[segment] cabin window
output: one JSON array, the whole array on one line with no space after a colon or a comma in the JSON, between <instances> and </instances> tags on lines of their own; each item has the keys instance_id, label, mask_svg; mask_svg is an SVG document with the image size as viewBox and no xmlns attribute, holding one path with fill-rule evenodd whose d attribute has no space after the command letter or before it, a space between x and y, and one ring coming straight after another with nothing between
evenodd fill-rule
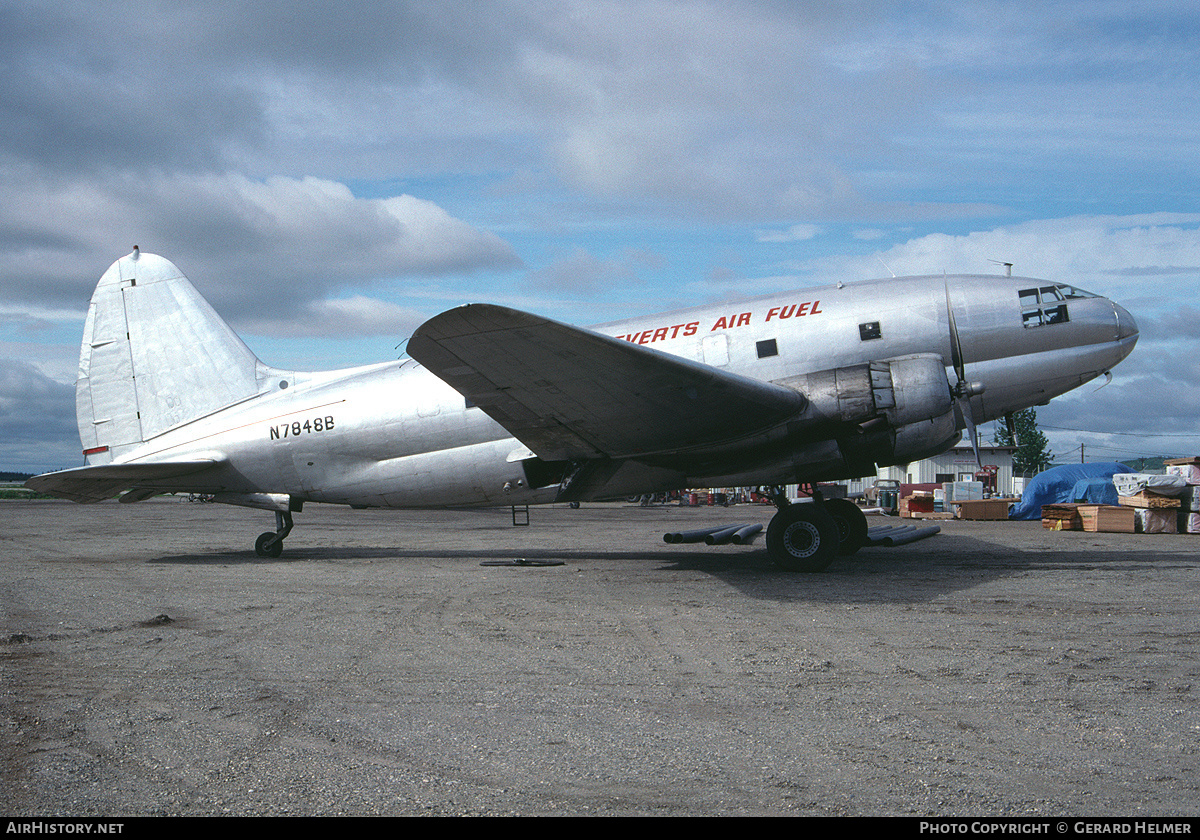
<instances>
[{"instance_id":1,"label":"cabin window","mask_svg":"<svg viewBox=\"0 0 1200 840\"><path fill-rule=\"evenodd\" d=\"M1064 323L1069 320L1066 301L1067 297L1082 297L1078 290L1068 287L1055 285L1021 290L1019 294L1023 325L1027 328L1059 323Z\"/></svg>"},{"instance_id":2,"label":"cabin window","mask_svg":"<svg viewBox=\"0 0 1200 840\"><path fill-rule=\"evenodd\" d=\"M867 322L859 325L860 337L862 341L877 339L881 338L881 328L879 322Z\"/></svg>"},{"instance_id":3,"label":"cabin window","mask_svg":"<svg viewBox=\"0 0 1200 840\"><path fill-rule=\"evenodd\" d=\"M776 339L769 339L756 342L757 355L760 359L779 355L778 354L777 342Z\"/></svg>"}]
</instances>

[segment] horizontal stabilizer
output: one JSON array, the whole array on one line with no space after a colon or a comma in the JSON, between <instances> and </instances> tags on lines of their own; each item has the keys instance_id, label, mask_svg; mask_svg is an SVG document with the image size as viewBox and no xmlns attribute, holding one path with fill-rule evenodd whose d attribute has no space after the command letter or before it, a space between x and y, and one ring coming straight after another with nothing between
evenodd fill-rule
<instances>
[{"instance_id":1,"label":"horizontal stabilizer","mask_svg":"<svg viewBox=\"0 0 1200 840\"><path fill-rule=\"evenodd\" d=\"M485 304L472 304L444 312L421 325L408 343L408 353L480 408L544 460L568 460L603 457L622 458L677 452L735 440L770 428L803 408L807 400L795 390L734 374L624 341L508 308Z\"/></svg>"},{"instance_id":2,"label":"horizontal stabilizer","mask_svg":"<svg viewBox=\"0 0 1200 840\"><path fill-rule=\"evenodd\" d=\"M171 480L194 475L223 463L223 459L212 458L182 461L118 464L87 466L38 475L27 480L25 486L38 492L82 503L93 503L112 498L126 490L151 482L161 493L187 490L184 482L171 482ZM130 501L141 500L130 497Z\"/></svg>"}]
</instances>

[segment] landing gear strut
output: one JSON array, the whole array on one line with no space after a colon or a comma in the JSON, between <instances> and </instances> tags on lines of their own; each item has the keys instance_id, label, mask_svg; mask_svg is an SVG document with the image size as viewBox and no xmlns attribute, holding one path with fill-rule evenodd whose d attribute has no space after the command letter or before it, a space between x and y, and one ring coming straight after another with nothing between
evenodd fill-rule
<instances>
[{"instance_id":1,"label":"landing gear strut","mask_svg":"<svg viewBox=\"0 0 1200 840\"><path fill-rule=\"evenodd\" d=\"M774 494L778 511L769 524L766 537L768 554L777 565L789 571L816 572L825 570L837 555L851 555L866 543L867 525L865 517L855 504L843 499L823 500L819 492L813 494L813 503L790 504L781 491Z\"/></svg>"},{"instance_id":2,"label":"landing gear strut","mask_svg":"<svg viewBox=\"0 0 1200 840\"><path fill-rule=\"evenodd\" d=\"M281 556L283 548L283 541L293 528L293 518L290 511L281 512L276 511L277 532L265 532L258 537L255 543L255 551L258 556L276 558Z\"/></svg>"}]
</instances>

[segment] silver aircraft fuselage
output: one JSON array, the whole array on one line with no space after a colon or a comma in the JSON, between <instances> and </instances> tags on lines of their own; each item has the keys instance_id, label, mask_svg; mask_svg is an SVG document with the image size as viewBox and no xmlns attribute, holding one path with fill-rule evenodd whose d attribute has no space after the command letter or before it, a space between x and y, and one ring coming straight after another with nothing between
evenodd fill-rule
<instances>
[{"instance_id":1,"label":"silver aircraft fuselage","mask_svg":"<svg viewBox=\"0 0 1200 840\"><path fill-rule=\"evenodd\" d=\"M930 276L881 280L808 289L642 317L591 328L601 334L749 378L788 385L811 373L924 354L940 357L951 386L959 377L980 386L964 390L954 417L954 431L1045 402L1107 372L1130 353L1139 335L1132 315L1113 302L1060 284L1027 278L984 276ZM303 501L386 507L487 506L551 502L560 496L560 474L541 482L528 470L533 453L511 433L418 362L408 358L329 373L268 370L273 384L264 393L170 428L118 456L113 463L175 461L213 456L221 465L197 475L188 488L231 502L270 509ZM590 495L603 497L655 491L684 478L692 486L728 486L853 477L864 472L816 453L764 463L762 443L746 443L744 464L733 441L722 460L686 459L667 468L628 472Z\"/></svg>"}]
</instances>

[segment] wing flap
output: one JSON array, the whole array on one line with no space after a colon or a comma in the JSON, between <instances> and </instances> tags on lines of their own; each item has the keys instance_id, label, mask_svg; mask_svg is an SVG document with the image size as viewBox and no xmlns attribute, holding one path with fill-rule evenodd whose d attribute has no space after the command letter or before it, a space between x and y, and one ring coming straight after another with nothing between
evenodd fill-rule
<instances>
[{"instance_id":1,"label":"wing flap","mask_svg":"<svg viewBox=\"0 0 1200 840\"><path fill-rule=\"evenodd\" d=\"M124 491L148 482L160 483L206 471L222 463L222 458L203 459L148 463L113 464L74 468L35 476L25 481L25 486L35 491L81 503L93 503L112 498ZM176 487L162 486L161 493L187 489L182 484Z\"/></svg>"},{"instance_id":2,"label":"wing flap","mask_svg":"<svg viewBox=\"0 0 1200 840\"><path fill-rule=\"evenodd\" d=\"M797 391L739 375L513 309L485 304L472 304L444 312L421 325L408 343L408 353L480 408L543 459L624 458L678 452L737 439L767 429L803 408L806 399Z\"/></svg>"}]
</instances>

